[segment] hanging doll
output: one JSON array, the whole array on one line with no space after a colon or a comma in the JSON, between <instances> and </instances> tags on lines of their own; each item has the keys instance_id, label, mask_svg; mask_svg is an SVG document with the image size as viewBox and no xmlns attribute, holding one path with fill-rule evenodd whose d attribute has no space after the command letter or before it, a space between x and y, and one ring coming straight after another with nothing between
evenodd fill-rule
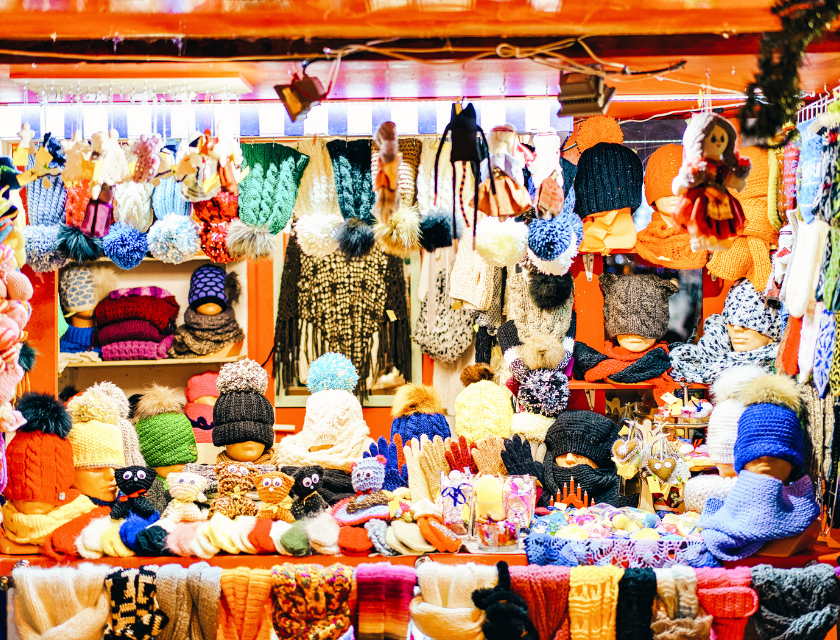
<instances>
[{"instance_id":1,"label":"hanging doll","mask_svg":"<svg viewBox=\"0 0 840 640\"><path fill-rule=\"evenodd\" d=\"M551 218L561 213L564 201L564 183L562 170L560 165L561 157L561 140L554 129L550 129L533 137L534 155L528 166L536 192L536 206L539 218Z\"/></svg>"},{"instance_id":2,"label":"hanging doll","mask_svg":"<svg viewBox=\"0 0 840 640\"><path fill-rule=\"evenodd\" d=\"M208 515L208 510L200 507L198 502L206 502L207 498L203 492L208 482L207 478L192 472L175 472L167 475L167 487L172 498L163 513L162 518L175 522L192 522L206 520Z\"/></svg>"},{"instance_id":3,"label":"hanging doll","mask_svg":"<svg viewBox=\"0 0 840 640\"><path fill-rule=\"evenodd\" d=\"M737 133L732 125L724 118L713 113L703 112L692 116L683 137L684 154L682 167L672 184L673 194L681 197L673 216L674 221L688 230L691 237L691 250L724 250L731 247L735 237L743 231L745 218L741 205L736 198L729 193L728 187L739 193L745 186L751 167L749 159L741 157L736 150Z\"/></svg>"},{"instance_id":4,"label":"hanging doll","mask_svg":"<svg viewBox=\"0 0 840 640\"><path fill-rule=\"evenodd\" d=\"M91 200L99 200L99 191L102 185L107 185L111 187L131 179L131 174L126 157L119 142L119 132L115 129L111 129L108 133L102 132L94 134L91 138L91 144L92 148L91 159L95 162L94 173L91 189Z\"/></svg>"},{"instance_id":5,"label":"hanging doll","mask_svg":"<svg viewBox=\"0 0 840 640\"><path fill-rule=\"evenodd\" d=\"M289 494L294 484L294 478L278 470L257 476L255 482L258 494L262 503L259 509L258 518L293 523L294 519L289 509L280 505Z\"/></svg>"},{"instance_id":6,"label":"hanging doll","mask_svg":"<svg viewBox=\"0 0 840 640\"><path fill-rule=\"evenodd\" d=\"M519 147L514 126L509 124L493 127L487 137L489 157L481 162L481 182L478 188L477 209L483 213L496 217L519 216L532 208L530 195L524 184L524 164Z\"/></svg>"},{"instance_id":7,"label":"hanging doll","mask_svg":"<svg viewBox=\"0 0 840 640\"><path fill-rule=\"evenodd\" d=\"M90 160L91 146L87 140L83 139L81 131L76 130L71 140L67 141L63 144L67 159L65 165L62 175L62 179L68 189L73 187L83 180L89 180L93 177L94 167L94 163Z\"/></svg>"},{"instance_id":8,"label":"hanging doll","mask_svg":"<svg viewBox=\"0 0 840 640\"><path fill-rule=\"evenodd\" d=\"M118 489L123 493L111 509L111 519L116 520L126 519L130 514L134 514L144 519L148 519L156 514L156 510L143 494L147 493L158 475L153 468L138 466L129 466L115 469L115 478Z\"/></svg>"},{"instance_id":9,"label":"hanging doll","mask_svg":"<svg viewBox=\"0 0 840 640\"><path fill-rule=\"evenodd\" d=\"M376 199L371 212L380 222L387 223L392 215L400 209L400 202L398 186L398 174L400 163L396 125L392 122L383 122L376 132L375 141L379 148L377 163L378 168L374 186L376 193Z\"/></svg>"},{"instance_id":10,"label":"hanging doll","mask_svg":"<svg viewBox=\"0 0 840 640\"><path fill-rule=\"evenodd\" d=\"M211 514L219 513L230 518L234 518L240 515L253 516L257 515L258 511L256 504L246 493L256 488L253 479L255 468L253 464L249 462L232 463L226 462L215 465L218 481L218 497L211 507Z\"/></svg>"},{"instance_id":11,"label":"hanging doll","mask_svg":"<svg viewBox=\"0 0 840 640\"><path fill-rule=\"evenodd\" d=\"M136 157L136 162L133 177L133 181L139 183L150 182L157 176L161 161L160 157L160 153L163 147L163 141L158 134L148 136L144 134L134 144L132 148L132 152Z\"/></svg>"}]
</instances>

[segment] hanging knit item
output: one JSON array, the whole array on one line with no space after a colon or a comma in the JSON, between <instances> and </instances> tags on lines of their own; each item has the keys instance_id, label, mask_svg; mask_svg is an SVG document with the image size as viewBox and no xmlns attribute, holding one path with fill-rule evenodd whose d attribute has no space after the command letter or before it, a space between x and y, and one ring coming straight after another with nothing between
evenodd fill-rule
<instances>
[{"instance_id":1,"label":"hanging knit item","mask_svg":"<svg viewBox=\"0 0 840 640\"><path fill-rule=\"evenodd\" d=\"M271 578L271 597L273 605L273 623L275 632L281 640L338 640L351 627L350 617L355 607L353 568L339 564L323 567L316 565L297 565L289 563L273 567Z\"/></svg>"},{"instance_id":2,"label":"hanging knit item","mask_svg":"<svg viewBox=\"0 0 840 640\"><path fill-rule=\"evenodd\" d=\"M511 582L513 591L524 599L528 606L528 611L541 640L568 640L570 636L568 612L566 608L568 597L570 569L566 567L543 567L535 565L509 567Z\"/></svg>"},{"instance_id":3,"label":"hanging knit item","mask_svg":"<svg viewBox=\"0 0 840 640\"><path fill-rule=\"evenodd\" d=\"M358 639L379 640L401 639L407 637L409 622L409 604L413 596L416 579L414 567L399 566L381 562L359 564L356 570L356 580L359 602L358 629Z\"/></svg>"},{"instance_id":4,"label":"hanging knit item","mask_svg":"<svg viewBox=\"0 0 840 640\"><path fill-rule=\"evenodd\" d=\"M357 217L368 224L373 224L374 219L370 211L374 201L371 176L371 140L358 140L348 141L336 139L327 143L327 148L332 161L336 189L339 207L342 215L345 219Z\"/></svg>"},{"instance_id":5,"label":"hanging knit item","mask_svg":"<svg viewBox=\"0 0 840 640\"><path fill-rule=\"evenodd\" d=\"M695 570L697 585L697 596L700 604L706 612L713 616L712 631L718 640L743 640L748 618L756 612L758 605L758 598L756 593L751 587L752 578L748 567L737 567L733 569L700 568Z\"/></svg>"},{"instance_id":6,"label":"hanging knit item","mask_svg":"<svg viewBox=\"0 0 840 640\"><path fill-rule=\"evenodd\" d=\"M616 609L619 593L619 582L625 571L612 565L607 566L573 567L570 574L568 607L569 611L571 640L612 640L616 633Z\"/></svg>"},{"instance_id":7,"label":"hanging knit item","mask_svg":"<svg viewBox=\"0 0 840 640\"><path fill-rule=\"evenodd\" d=\"M799 385L799 394L803 401L803 408L802 419L810 445L810 450L814 453L807 457L807 472L810 477L815 478L819 477L828 478L832 476L832 446L835 424L834 399L832 394L822 399L811 381Z\"/></svg>"},{"instance_id":8,"label":"hanging knit item","mask_svg":"<svg viewBox=\"0 0 840 640\"><path fill-rule=\"evenodd\" d=\"M676 638L709 638L713 616L707 614L700 606L697 596L697 579L692 568L684 566L675 566L671 568L654 569L657 586L657 597L654 601L653 618L651 625L654 640L672 640Z\"/></svg>"},{"instance_id":9,"label":"hanging knit item","mask_svg":"<svg viewBox=\"0 0 840 640\"><path fill-rule=\"evenodd\" d=\"M271 571L264 569L250 569L242 566L236 569L226 569L221 572L221 599L219 603L219 610L216 640L269 640L271 633L270 615L267 609L270 603L271 585Z\"/></svg>"},{"instance_id":10,"label":"hanging knit item","mask_svg":"<svg viewBox=\"0 0 840 640\"><path fill-rule=\"evenodd\" d=\"M139 640L149 640L156 637L169 622L168 617L158 607L156 596L156 573L149 568L136 568L134 569L117 569L108 575L105 581L105 588L110 593L111 611L103 638L107 640L129 637Z\"/></svg>"},{"instance_id":11,"label":"hanging knit item","mask_svg":"<svg viewBox=\"0 0 840 640\"><path fill-rule=\"evenodd\" d=\"M641 569L631 568L625 570L618 585L619 591L616 609L616 640L651 640L652 636L651 627L651 612L656 592L657 583L654 571L648 568Z\"/></svg>"},{"instance_id":12,"label":"hanging knit item","mask_svg":"<svg viewBox=\"0 0 840 640\"><path fill-rule=\"evenodd\" d=\"M672 391L680 386L667 374L671 366L671 360L668 354L668 347L666 343L659 343L642 352L632 352L609 341L605 341L604 352L600 353L581 342L575 343L575 362L576 378L580 374L588 382L608 381L623 384L654 382L654 397L659 398L663 393Z\"/></svg>"}]
</instances>

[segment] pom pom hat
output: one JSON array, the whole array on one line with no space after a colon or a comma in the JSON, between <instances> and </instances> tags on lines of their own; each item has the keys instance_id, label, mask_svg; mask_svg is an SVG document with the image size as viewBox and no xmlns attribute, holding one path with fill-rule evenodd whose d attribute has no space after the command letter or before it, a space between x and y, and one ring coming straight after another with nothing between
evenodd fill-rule
<instances>
[{"instance_id":1,"label":"pom pom hat","mask_svg":"<svg viewBox=\"0 0 840 640\"><path fill-rule=\"evenodd\" d=\"M228 302L225 288L226 282L226 273L224 269L215 265L202 265L195 270L191 277L188 298L190 308L195 309L205 304L214 303L220 306L222 310L226 310Z\"/></svg>"},{"instance_id":2,"label":"pom pom hat","mask_svg":"<svg viewBox=\"0 0 840 640\"><path fill-rule=\"evenodd\" d=\"M391 412L393 420L391 427L391 441L399 433L404 443L413 438L419 439L424 433L431 440L437 435L444 439L451 437L450 429L447 421L443 414L443 407L437 391L434 387L408 384L398 388L394 396Z\"/></svg>"},{"instance_id":3,"label":"pom pom hat","mask_svg":"<svg viewBox=\"0 0 840 640\"><path fill-rule=\"evenodd\" d=\"M184 412L184 407L173 389L155 384L148 388L137 404L133 415L143 457L149 466L155 468L197 462L197 445L191 424Z\"/></svg>"},{"instance_id":4,"label":"pom pom hat","mask_svg":"<svg viewBox=\"0 0 840 640\"><path fill-rule=\"evenodd\" d=\"M307 380L307 389L312 393L325 390L342 390L353 393L359 379L359 375L349 358L339 353L329 352L316 359L309 368Z\"/></svg>"},{"instance_id":5,"label":"pom pom hat","mask_svg":"<svg viewBox=\"0 0 840 640\"><path fill-rule=\"evenodd\" d=\"M734 464L734 446L738 431L738 421L745 408L741 401L740 396L746 384L757 377L763 376L767 373L760 367L756 365L744 365L731 368L722 373L714 382L712 389L715 405L709 419L707 430L707 445L710 459L715 463L728 464Z\"/></svg>"},{"instance_id":6,"label":"pom pom hat","mask_svg":"<svg viewBox=\"0 0 840 640\"><path fill-rule=\"evenodd\" d=\"M72 399L68 406L71 414L73 426L68 436L73 449L74 463L75 468L120 468L126 465L123 449L122 434L118 425L119 415L116 406L105 396L91 389Z\"/></svg>"},{"instance_id":7,"label":"pom pom hat","mask_svg":"<svg viewBox=\"0 0 840 640\"><path fill-rule=\"evenodd\" d=\"M258 442L270 449L274 443L274 411L270 401L265 397L268 381L267 373L256 361L245 359L222 366L216 383L219 397L213 409L213 445L220 446L244 442Z\"/></svg>"}]
</instances>

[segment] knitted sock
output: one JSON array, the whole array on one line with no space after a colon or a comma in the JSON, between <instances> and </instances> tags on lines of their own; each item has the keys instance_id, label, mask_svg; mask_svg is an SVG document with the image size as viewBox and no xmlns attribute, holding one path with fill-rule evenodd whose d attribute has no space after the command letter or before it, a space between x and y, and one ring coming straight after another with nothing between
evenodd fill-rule
<instances>
[{"instance_id":1,"label":"knitted sock","mask_svg":"<svg viewBox=\"0 0 840 640\"><path fill-rule=\"evenodd\" d=\"M238 516L235 521L235 527L233 535L233 541L239 551L245 553L254 554L258 552L249 539L250 533L256 525L257 520L257 516Z\"/></svg>"},{"instance_id":2,"label":"knitted sock","mask_svg":"<svg viewBox=\"0 0 840 640\"><path fill-rule=\"evenodd\" d=\"M166 541L169 533L163 526L151 526L137 533L135 552L140 556L151 557L162 555L166 555L170 552L166 546Z\"/></svg>"},{"instance_id":3,"label":"knitted sock","mask_svg":"<svg viewBox=\"0 0 840 640\"><path fill-rule=\"evenodd\" d=\"M151 524L155 522L159 519L159 515L155 512L151 518L147 519L141 517L135 514L130 514L128 518L122 525L119 530L120 538L124 545L133 552L137 552L137 538L138 534Z\"/></svg>"},{"instance_id":4,"label":"knitted sock","mask_svg":"<svg viewBox=\"0 0 840 640\"><path fill-rule=\"evenodd\" d=\"M166 547L175 555L186 557L193 555L190 546L197 533L199 526L207 523L201 522L193 522L189 523L178 523L175 527L168 535L166 539Z\"/></svg>"},{"instance_id":5,"label":"knitted sock","mask_svg":"<svg viewBox=\"0 0 840 640\"><path fill-rule=\"evenodd\" d=\"M616 619L616 608L618 596L618 585L624 570L612 565L602 566L572 567L570 575L568 609L569 607L570 631L572 640L611 640L615 637Z\"/></svg>"},{"instance_id":6,"label":"knitted sock","mask_svg":"<svg viewBox=\"0 0 840 640\"><path fill-rule=\"evenodd\" d=\"M651 617L650 613L656 593L656 575L652 569L626 569L619 583L619 591L616 612L616 640L650 640L652 636L650 627Z\"/></svg>"},{"instance_id":7,"label":"knitted sock","mask_svg":"<svg viewBox=\"0 0 840 640\"><path fill-rule=\"evenodd\" d=\"M240 552L234 541L234 537L236 529L236 525L234 520L217 512L210 520L206 535L209 543L231 554L236 554Z\"/></svg>"},{"instance_id":8,"label":"knitted sock","mask_svg":"<svg viewBox=\"0 0 840 640\"><path fill-rule=\"evenodd\" d=\"M218 535L224 536L225 535L212 530L210 523L205 521L199 523L195 535L190 542L189 549L192 553L189 555L194 555L206 559L210 559L222 549L212 541Z\"/></svg>"},{"instance_id":9,"label":"knitted sock","mask_svg":"<svg viewBox=\"0 0 840 640\"><path fill-rule=\"evenodd\" d=\"M530 565L526 566L513 566L509 567L513 591L522 597L528 605L529 616L534 623L541 640L569 640L569 620L566 608L568 597L570 569L566 567L558 567Z\"/></svg>"},{"instance_id":10,"label":"knitted sock","mask_svg":"<svg viewBox=\"0 0 840 640\"><path fill-rule=\"evenodd\" d=\"M386 557L400 555L397 551L389 547L385 541L388 527L387 523L381 520L371 520L364 524L367 535L376 552Z\"/></svg>"},{"instance_id":11,"label":"knitted sock","mask_svg":"<svg viewBox=\"0 0 840 640\"><path fill-rule=\"evenodd\" d=\"M697 580L697 595L704 610L713 616L712 628L717 640L743 640L745 630L748 618L754 614L758 607L758 596L751 586L751 575L748 567L737 567L732 569L695 568Z\"/></svg>"},{"instance_id":12,"label":"knitted sock","mask_svg":"<svg viewBox=\"0 0 840 640\"><path fill-rule=\"evenodd\" d=\"M272 577L269 570L240 567L236 569L222 571L220 580L221 590L217 627L217 640L269 640L271 627L266 609L269 603Z\"/></svg>"}]
</instances>

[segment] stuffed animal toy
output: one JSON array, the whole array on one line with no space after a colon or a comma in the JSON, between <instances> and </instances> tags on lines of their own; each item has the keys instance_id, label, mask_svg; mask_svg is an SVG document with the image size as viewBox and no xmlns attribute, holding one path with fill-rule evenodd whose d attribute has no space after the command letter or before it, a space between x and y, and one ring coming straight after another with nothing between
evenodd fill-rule
<instances>
[{"instance_id":1,"label":"stuffed animal toy","mask_svg":"<svg viewBox=\"0 0 840 640\"><path fill-rule=\"evenodd\" d=\"M291 513L295 520L300 520L308 516L315 515L327 509L332 494L321 486L324 475L324 468L318 465L299 466L293 477L294 482L291 492L295 497L291 509Z\"/></svg>"},{"instance_id":2,"label":"stuffed animal toy","mask_svg":"<svg viewBox=\"0 0 840 640\"><path fill-rule=\"evenodd\" d=\"M130 514L134 514L144 519L148 519L156 514L156 510L143 494L147 493L156 479L156 472L152 468L134 465L115 469L115 478L117 486L122 494L112 508L110 517L115 520L126 519Z\"/></svg>"},{"instance_id":3,"label":"stuffed animal toy","mask_svg":"<svg viewBox=\"0 0 840 640\"><path fill-rule=\"evenodd\" d=\"M90 195L92 200L100 200L100 189L103 184L111 187L131 179L128 162L119 141L119 133L115 128L106 133L98 132L91 137L91 144L92 150L91 159L96 165L94 172L96 179L92 182Z\"/></svg>"},{"instance_id":4,"label":"stuffed animal toy","mask_svg":"<svg viewBox=\"0 0 840 640\"><path fill-rule=\"evenodd\" d=\"M745 217L740 203L727 189L731 188L738 192L744 189L751 167L751 162L736 151L737 134L731 123L721 116L707 111L693 115L683 136L683 163L671 186L674 194L681 197L672 219L690 233L692 250L724 250L730 248L736 236L742 232L745 224Z\"/></svg>"},{"instance_id":5,"label":"stuffed animal toy","mask_svg":"<svg viewBox=\"0 0 840 640\"><path fill-rule=\"evenodd\" d=\"M371 456L352 464L351 472L352 484L357 494L336 504L332 509L332 515L339 524L343 526L360 525L371 519L387 519L390 514L388 504L392 498L381 489L385 481L387 461L384 455Z\"/></svg>"},{"instance_id":6,"label":"stuffed animal toy","mask_svg":"<svg viewBox=\"0 0 840 640\"><path fill-rule=\"evenodd\" d=\"M139 183L152 181L157 176L161 161L160 156L160 152L163 147L163 141L158 134L148 136L144 134L133 144L132 151L136 156L136 162L133 177L133 181Z\"/></svg>"},{"instance_id":7,"label":"stuffed animal toy","mask_svg":"<svg viewBox=\"0 0 840 640\"><path fill-rule=\"evenodd\" d=\"M230 518L234 518L239 515L256 516L258 512L255 502L247 496L248 492L256 488L254 482L255 466L249 462L226 462L215 465L218 482L218 497L211 507L211 514L220 513Z\"/></svg>"},{"instance_id":8,"label":"stuffed animal toy","mask_svg":"<svg viewBox=\"0 0 840 640\"><path fill-rule=\"evenodd\" d=\"M274 520L281 520L285 522L292 523L295 519L288 508L281 506L281 502L288 496L295 482L294 478L280 471L273 471L256 477L256 486L259 497L262 503L259 509L258 518Z\"/></svg>"},{"instance_id":9,"label":"stuffed animal toy","mask_svg":"<svg viewBox=\"0 0 840 640\"><path fill-rule=\"evenodd\" d=\"M94 163L89 159L92 150L89 142L83 139L81 131L76 130L73 135L72 139L64 143L64 147L66 155L66 161L64 169L62 173L62 179L66 187L70 188L76 185L79 181L92 179L93 175Z\"/></svg>"},{"instance_id":10,"label":"stuffed animal toy","mask_svg":"<svg viewBox=\"0 0 840 640\"><path fill-rule=\"evenodd\" d=\"M177 472L168 474L167 481L168 490L172 498L161 517L174 522L193 522L206 520L208 515L208 509L203 509L196 503L208 501L203 492L208 482L207 478L192 472Z\"/></svg>"}]
</instances>

